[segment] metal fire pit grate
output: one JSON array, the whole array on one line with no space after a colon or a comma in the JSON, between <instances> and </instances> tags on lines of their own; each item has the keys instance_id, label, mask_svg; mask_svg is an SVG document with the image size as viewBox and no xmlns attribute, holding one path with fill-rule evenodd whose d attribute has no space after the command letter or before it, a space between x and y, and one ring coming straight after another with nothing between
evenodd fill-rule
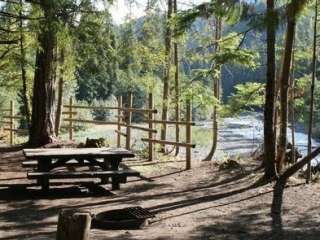
<instances>
[{"instance_id":1,"label":"metal fire pit grate","mask_svg":"<svg viewBox=\"0 0 320 240\"><path fill-rule=\"evenodd\" d=\"M92 226L94 228L109 230L113 230L117 229L120 230L135 229L139 229L147 224L147 219L155 217L155 215L146 209L138 206L136 207L132 207L101 212L93 217Z\"/></svg>"},{"instance_id":2,"label":"metal fire pit grate","mask_svg":"<svg viewBox=\"0 0 320 240\"><path fill-rule=\"evenodd\" d=\"M137 219L141 219L154 218L155 216L155 215L146 209L143 208L138 206L139 207L134 207L126 208L129 213L133 215L132 216L136 218Z\"/></svg>"}]
</instances>

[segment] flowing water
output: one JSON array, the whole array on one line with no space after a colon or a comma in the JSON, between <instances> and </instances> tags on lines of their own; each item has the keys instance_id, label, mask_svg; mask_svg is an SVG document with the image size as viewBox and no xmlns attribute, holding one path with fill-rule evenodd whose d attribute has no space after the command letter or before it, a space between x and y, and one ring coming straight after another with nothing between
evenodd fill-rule
<instances>
[{"instance_id":1,"label":"flowing water","mask_svg":"<svg viewBox=\"0 0 320 240\"><path fill-rule=\"evenodd\" d=\"M253 115L244 115L233 118L226 118L222 120L220 124L218 149L218 157L222 154L231 156L245 154L250 154L254 152L258 147L262 145L263 141L263 116L258 114ZM304 156L307 154L307 147L308 135L302 132L295 131L295 136L296 146L301 154ZM212 122L202 122L201 125L204 129L212 129ZM312 161L312 165L317 165L320 161L320 156ZM313 139L312 142L313 147L316 147L320 145L320 142ZM291 142L291 129L288 129L288 141Z\"/></svg>"}]
</instances>

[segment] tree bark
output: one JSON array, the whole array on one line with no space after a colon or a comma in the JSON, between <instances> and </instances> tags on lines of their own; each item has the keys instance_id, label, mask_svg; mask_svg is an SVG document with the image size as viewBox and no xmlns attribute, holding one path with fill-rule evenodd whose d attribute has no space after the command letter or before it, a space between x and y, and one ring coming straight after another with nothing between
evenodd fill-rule
<instances>
[{"instance_id":1,"label":"tree bark","mask_svg":"<svg viewBox=\"0 0 320 240\"><path fill-rule=\"evenodd\" d=\"M310 92L311 96L310 105L309 122L308 131L308 154L310 154L312 150L312 138L313 122L314 102L314 92L315 86L316 70L317 50L317 36L318 6L318 1L316 0L315 5L315 9L314 30L313 49L312 70L312 76ZM312 180L311 171L311 161L308 165L307 172L307 183L308 183Z\"/></svg>"},{"instance_id":2,"label":"tree bark","mask_svg":"<svg viewBox=\"0 0 320 240\"><path fill-rule=\"evenodd\" d=\"M171 56L171 49L172 41L171 43L172 33L171 28L169 22L172 16L173 5L173 1L172 0L168 0L168 9L166 25L165 44L165 55L166 59L165 60L166 64L165 69L163 84L163 93L162 114L162 118L161 116L162 121L166 121L168 116L168 106L169 96L170 78ZM166 134L167 126L164 122L164 124L162 124L161 133L161 140L165 140L166 138ZM161 145L161 152L165 152L165 145Z\"/></svg>"},{"instance_id":3,"label":"tree bark","mask_svg":"<svg viewBox=\"0 0 320 240\"><path fill-rule=\"evenodd\" d=\"M213 108L213 128L212 143L210 151L204 161L211 161L215 153L217 148L218 138L218 109L216 105L214 105ZM220 92L221 70L221 66L219 63L215 63L212 70L213 70L213 93L215 98L219 100L220 100ZM216 17L215 20L215 25L216 27L214 36L215 48L214 50L217 54L220 49L219 44L220 43L218 43L222 36L222 20L220 17Z\"/></svg>"},{"instance_id":4,"label":"tree bark","mask_svg":"<svg viewBox=\"0 0 320 240\"><path fill-rule=\"evenodd\" d=\"M54 109L55 97L55 82L53 75L54 50L56 45L56 23L54 15L54 1L44 0L39 2L44 14L44 19L41 23L41 28L38 36L39 48L37 51L36 56L35 70L33 91L32 112L32 118L30 130L29 144L32 146L41 146L53 142L55 138L54 125L55 113Z\"/></svg>"},{"instance_id":5,"label":"tree bark","mask_svg":"<svg viewBox=\"0 0 320 240\"><path fill-rule=\"evenodd\" d=\"M275 49L276 35L275 26L272 21L268 22L267 29L267 72L266 95L265 99L264 122L264 167L265 171L264 174L265 178L269 180L274 178L276 175L275 161L276 157L276 145L275 138L276 140L275 129L276 120L275 115L275 94L276 90L275 67L276 69L275 60ZM267 0L267 12L268 20L274 18L274 0Z\"/></svg>"},{"instance_id":6,"label":"tree bark","mask_svg":"<svg viewBox=\"0 0 320 240\"><path fill-rule=\"evenodd\" d=\"M59 74L58 91L57 108L56 112L55 127L55 133L57 137L59 134L61 123L62 112L63 106L63 98L64 80L64 68L65 54L65 50L63 46L60 50L59 63Z\"/></svg>"},{"instance_id":7,"label":"tree bark","mask_svg":"<svg viewBox=\"0 0 320 240\"><path fill-rule=\"evenodd\" d=\"M295 147L296 149L295 136L295 79L294 75L295 59L294 49L292 53L291 70L291 76L290 74L291 82L290 80L291 90L290 102L291 104L291 114L290 112L291 118L291 136L292 146L291 157L292 163L295 163L296 161L296 154Z\"/></svg>"},{"instance_id":8,"label":"tree bark","mask_svg":"<svg viewBox=\"0 0 320 240\"><path fill-rule=\"evenodd\" d=\"M287 20L287 27L285 47L284 53L284 57L282 66L282 70L280 84L281 82L280 91L280 125L279 140L277 162L277 168L280 173L283 171L285 160L285 155L287 147L287 137L288 115L288 97L289 81L291 61L293 45L295 33L295 29L296 23L295 16L289 13Z\"/></svg>"},{"instance_id":9,"label":"tree bark","mask_svg":"<svg viewBox=\"0 0 320 240\"><path fill-rule=\"evenodd\" d=\"M176 41L174 44L174 54L175 74L175 113L176 121L179 122L180 120L180 101L179 103L180 97L180 91L179 72L179 53L178 44ZM180 125L178 124L176 124L176 142L179 142L180 140ZM174 12L176 15L177 11L177 0L174 0ZM175 153L176 157L179 153L179 146L176 146Z\"/></svg>"},{"instance_id":10,"label":"tree bark","mask_svg":"<svg viewBox=\"0 0 320 240\"><path fill-rule=\"evenodd\" d=\"M23 8L22 0L20 0L19 3L20 7L19 12L20 19L19 20L19 29L20 37L19 41L20 51L20 66L21 70L22 88L22 97L24 108L25 115L28 128L30 128L31 113L30 112L29 100L27 86L27 80L25 64L26 59L24 58L26 57L24 45L23 23L23 19L21 18L22 14L22 6Z\"/></svg>"}]
</instances>

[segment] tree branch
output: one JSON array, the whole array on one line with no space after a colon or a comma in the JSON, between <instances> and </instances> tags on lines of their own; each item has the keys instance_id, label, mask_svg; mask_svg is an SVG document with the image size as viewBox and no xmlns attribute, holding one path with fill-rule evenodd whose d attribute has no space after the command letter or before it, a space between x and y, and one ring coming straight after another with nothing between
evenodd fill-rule
<instances>
[{"instance_id":1,"label":"tree branch","mask_svg":"<svg viewBox=\"0 0 320 240\"><path fill-rule=\"evenodd\" d=\"M18 40L0 40L0 44L2 45L6 45L7 44L8 45L13 44L17 44L18 42Z\"/></svg>"},{"instance_id":2,"label":"tree branch","mask_svg":"<svg viewBox=\"0 0 320 240\"><path fill-rule=\"evenodd\" d=\"M17 19L33 20L38 20L43 19L43 17L35 18L30 17L23 15L21 16L6 12L2 11L0 11L0 16L5 17L7 17Z\"/></svg>"}]
</instances>

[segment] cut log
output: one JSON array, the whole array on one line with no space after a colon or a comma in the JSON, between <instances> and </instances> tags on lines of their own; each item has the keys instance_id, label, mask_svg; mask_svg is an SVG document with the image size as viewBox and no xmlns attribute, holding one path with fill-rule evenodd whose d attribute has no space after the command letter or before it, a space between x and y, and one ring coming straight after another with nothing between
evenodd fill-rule
<instances>
[{"instance_id":1,"label":"cut log","mask_svg":"<svg viewBox=\"0 0 320 240\"><path fill-rule=\"evenodd\" d=\"M57 230L56 240L89 240L90 238L91 218L91 214L88 212L82 212L78 210L72 210L68 209L70 210L61 210L59 214Z\"/></svg>"}]
</instances>

